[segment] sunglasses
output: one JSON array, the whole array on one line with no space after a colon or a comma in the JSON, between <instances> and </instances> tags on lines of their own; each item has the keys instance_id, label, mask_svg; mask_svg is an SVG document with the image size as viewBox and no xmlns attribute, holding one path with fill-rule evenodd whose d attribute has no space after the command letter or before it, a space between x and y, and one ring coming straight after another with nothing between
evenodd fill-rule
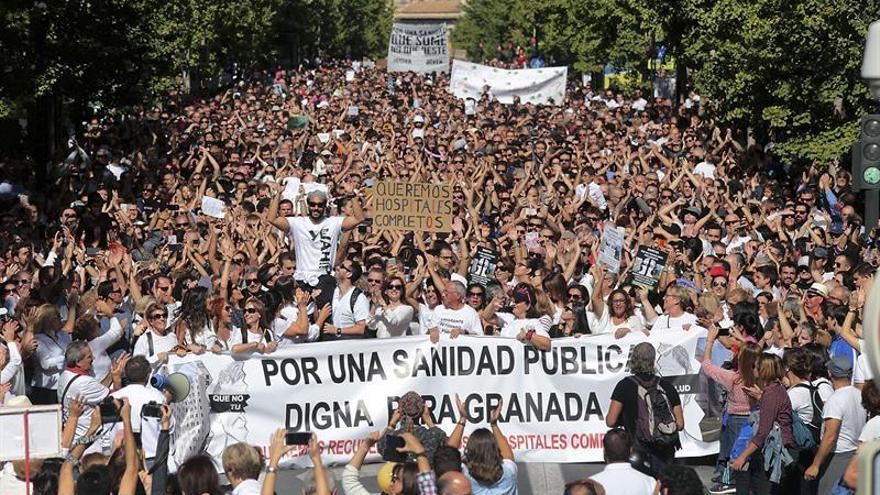
<instances>
[{"instance_id":1,"label":"sunglasses","mask_svg":"<svg viewBox=\"0 0 880 495\"><path fill-rule=\"evenodd\" d=\"M158 313L150 316L149 317L150 320L165 319L167 319L167 315L163 313Z\"/></svg>"},{"instance_id":2,"label":"sunglasses","mask_svg":"<svg viewBox=\"0 0 880 495\"><path fill-rule=\"evenodd\" d=\"M583 298L581 294L579 293L572 293L568 294L569 299L574 300L582 300Z\"/></svg>"},{"instance_id":3,"label":"sunglasses","mask_svg":"<svg viewBox=\"0 0 880 495\"><path fill-rule=\"evenodd\" d=\"M260 281L256 278L252 279L248 279L245 281L249 284L257 283Z\"/></svg>"},{"instance_id":4,"label":"sunglasses","mask_svg":"<svg viewBox=\"0 0 880 495\"><path fill-rule=\"evenodd\" d=\"M248 314L255 314L259 312L256 308L245 308L244 312Z\"/></svg>"},{"instance_id":5,"label":"sunglasses","mask_svg":"<svg viewBox=\"0 0 880 495\"><path fill-rule=\"evenodd\" d=\"M483 296L483 292L470 292L469 291L468 296L475 297L481 297Z\"/></svg>"},{"instance_id":6,"label":"sunglasses","mask_svg":"<svg viewBox=\"0 0 880 495\"><path fill-rule=\"evenodd\" d=\"M387 287L387 290L398 290L398 291L402 290L403 286L399 284L392 284Z\"/></svg>"},{"instance_id":7,"label":"sunglasses","mask_svg":"<svg viewBox=\"0 0 880 495\"><path fill-rule=\"evenodd\" d=\"M312 208L323 208L325 207L326 203L321 202L321 203L308 202L308 206Z\"/></svg>"}]
</instances>

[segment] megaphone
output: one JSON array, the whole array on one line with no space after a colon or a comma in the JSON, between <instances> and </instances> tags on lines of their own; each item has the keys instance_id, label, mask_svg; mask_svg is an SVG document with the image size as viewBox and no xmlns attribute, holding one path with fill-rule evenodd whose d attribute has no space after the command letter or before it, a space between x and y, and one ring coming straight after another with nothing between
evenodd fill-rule
<instances>
[{"instance_id":1,"label":"megaphone","mask_svg":"<svg viewBox=\"0 0 880 495\"><path fill-rule=\"evenodd\" d=\"M155 388L163 391L168 390L172 397L171 402L181 402L188 396L190 389L190 385L188 377L181 373L173 373L169 375L163 375L157 374L152 376L149 383Z\"/></svg>"}]
</instances>

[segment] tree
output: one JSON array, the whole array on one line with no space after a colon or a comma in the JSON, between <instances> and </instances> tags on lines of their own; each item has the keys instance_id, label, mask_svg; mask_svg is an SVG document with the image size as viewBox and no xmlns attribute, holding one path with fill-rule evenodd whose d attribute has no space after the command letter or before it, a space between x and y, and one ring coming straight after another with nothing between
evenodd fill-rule
<instances>
[{"instance_id":1,"label":"tree","mask_svg":"<svg viewBox=\"0 0 880 495\"><path fill-rule=\"evenodd\" d=\"M773 152L787 160L804 159L825 161L838 160L856 138L858 118L870 108L868 91L858 75L867 27L877 14L879 3L875 0L843 0L836 2L813 0L790 2L783 0L722 0L693 2L689 6L692 22L684 36L685 53L692 64L693 84L700 93L716 102L715 111L722 120L748 125L759 138L771 139L777 144Z\"/></svg>"}]
</instances>

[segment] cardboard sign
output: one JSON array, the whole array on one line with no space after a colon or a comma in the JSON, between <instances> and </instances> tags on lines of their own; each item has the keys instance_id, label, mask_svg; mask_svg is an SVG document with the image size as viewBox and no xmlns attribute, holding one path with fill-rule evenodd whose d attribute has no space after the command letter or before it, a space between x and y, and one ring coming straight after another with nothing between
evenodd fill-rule
<instances>
[{"instance_id":1,"label":"cardboard sign","mask_svg":"<svg viewBox=\"0 0 880 495\"><path fill-rule=\"evenodd\" d=\"M373 190L374 228L404 231L452 232L452 186L447 183L435 184L380 181Z\"/></svg>"},{"instance_id":2,"label":"cardboard sign","mask_svg":"<svg viewBox=\"0 0 880 495\"><path fill-rule=\"evenodd\" d=\"M423 73L436 72L447 72L449 55L448 30L446 23L442 22L424 24L394 23L389 40L387 63L387 72L407 72L411 71Z\"/></svg>"},{"instance_id":3,"label":"cardboard sign","mask_svg":"<svg viewBox=\"0 0 880 495\"><path fill-rule=\"evenodd\" d=\"M614 273L618 273L620 268L620 261L622 253L624 241L624 234L613 225L606 225L603 232L601 246L599 254L599 261L605 265L610 272Z\"/></svg>"},{"instance_id":4,"label":"cardboard sign","mask_svg":"<svg viewBox=\"0 0 880 495\"><path fill-rule=\"evenodd\" d=\"M655 289L658 285L660 276L665 268L668 256L666 252L653 248L645 246L640 246L633 262L632 272L632 284L637 285L649 290Z\"/></svg>"},{"instance_id":5,"label":"cardboard sign","mask_svg":"<svg viewBox=\"0 0 880 495\"><path fill-rule=\"evenodd\" d=\"M483 247L479 247L472 259L469 269L469 280L484 286L495 279L494 275L499 259L499 253L495 250Z\"/></svg>"}]
</instances>

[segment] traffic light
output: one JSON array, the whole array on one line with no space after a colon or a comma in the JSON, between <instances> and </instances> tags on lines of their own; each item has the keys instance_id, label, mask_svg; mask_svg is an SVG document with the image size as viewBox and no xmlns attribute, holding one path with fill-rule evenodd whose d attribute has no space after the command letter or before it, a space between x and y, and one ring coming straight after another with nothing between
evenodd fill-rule
<instances>
[{"instance_id":1,"label":"traffic light","mask_svg":"<svg viewBox=\"0 0 880 495\"><path fill-rule=\"evenodd\" d=\"M859 140L854 146L852 160L854 185L861 189L880 189L880 114L871 114L863 117L861 123Z\"/></svg>"}]
</instances>

